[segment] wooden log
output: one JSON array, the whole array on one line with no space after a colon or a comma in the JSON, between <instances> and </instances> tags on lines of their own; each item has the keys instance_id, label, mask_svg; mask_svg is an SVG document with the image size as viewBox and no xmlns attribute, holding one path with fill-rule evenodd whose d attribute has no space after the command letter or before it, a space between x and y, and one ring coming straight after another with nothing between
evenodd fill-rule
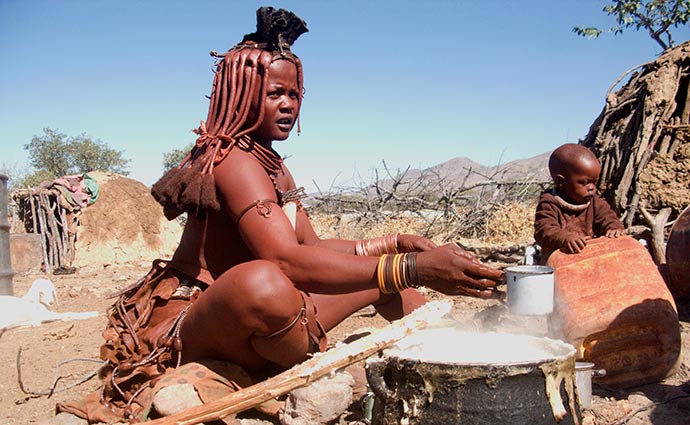
<instances>
[{"instance_id":1,"label":"wooden log","mask_svg":"<svg viewBox=\"0 0 690 425\"><path fill-rule=\"evenodd\" d=\"M71 267L70 252L70 241L68 233L68 226L66 214L66 210L58 203L58 211L60 220L59 222L63 251L64 267Z\"/></svg>"},{"instance_id":2,"label":"wooden log","mask_svg":"<svg viewBox=\"0 0 690 425\"><path fill-rule=\"evenodd\" d=\"M54 208L47 193L43 193L42 195L46 209L47 221L50 237L50 244L53 255L53 260L52 265L54 269L59 268L62 262L61 259L61 252L59 246L59 235L56 227L55 212Z\"/></svg>"},{"instance_id":3,"label":"wooden log","mask_svg":"<svg viewBox=\"0 0 690 425\"><path fill-rule=\"evenodd\" d=\"M45 262L45 272L48 273L52 272L53 268L53 252L51 246L51 241L46 222L45 205L44 207L42 196L39 194L37 194L37 207L39 219L39 226L41 238L44 242L46 264Z\"/></svg>"},{"instance_id":4,"label":"wooden log","mask_svg":"<svg viewBox=\"0 0 690 425\"><path fill-rule=\"evenodd\" d=\"M37 221L36 210L34 202L34 198L32 194L30 193L29 192L28 199L30 203L31 211L32 222L33 228L33 233L38 233L37 225L38 225Z\"/></svg>"},{"instance_id":5,"label":"wooden log","mask_svg":"<svg viewBox=\"0 0 690 425\"><path fill-rule=\"evenodd\" d=\"M665 246L664 229L668 222L671 212L671 207L663 207L654 217L642 204L638 207L640 212L651 229L652 234L651 243L651 252L655 263L658 265L666 263L666 255Z\"/></svg>"},{"instance_id":6,"label":"wooden log","mask_svg":"<svg viewBox=\"0 0 690 425\"><path fill-rule=\"evenodd\" d=\"M40 221L40 203L37 194L35 197L33 193L29 192L27 197L30 203L33 225L33 233L39 234L39 238L41 246L43 261L44 270L49 271L49 265L45 235L43 234L40 225L39 227Z\"/></svg>"},{"instance_id":7,"label":"wooden log","mask_svg":"<svg viewBox=\"0 0 690 425\"><path fill-rule=\"evenodd\" d=\"M323 353L318 353L312 358L276 376L201 406L188 409L177 414L147 422L152 425L188 425L217 420L250 409L299 387L304 386L315 380L332 372L362 360L393 344L411 333L439 320L450 311L453 302L449 300L430 302L404 317L379 330L375 330L369 335L348 344L343 344Z\"/></svg>"}]
</instances>

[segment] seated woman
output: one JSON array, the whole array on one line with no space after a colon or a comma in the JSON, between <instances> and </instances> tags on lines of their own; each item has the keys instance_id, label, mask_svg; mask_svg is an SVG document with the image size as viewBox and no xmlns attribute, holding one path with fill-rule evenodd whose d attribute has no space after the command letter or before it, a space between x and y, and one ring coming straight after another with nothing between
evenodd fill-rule
<instances>
[{"instance_id":1,"label":"seated woman","mask_svg":"<svg viewBox=\"0 0 690 425\"><path fill-rule=\"evenodd\" d=\"M150 387L166 368L201 359L220 359L237 364L254 376L263 377L294 365L326 347L326 332L363 307L371 305L387 320L399 319L427 301L416 288L422 286L447 294L489 297L495 294L495 286L502 278L502 272L489 268L453 243L439 247L424 237L401 234L361 241L319 239L300 201L303 195L272 143L286 140L298 120L303 93L302 64L290 47L299 35L307 31L305 23L291 12L264 7L257 11L258 29L218 58L207 120L197 129L197 143L180 166L169 171L152 187L153 196L162 204L169 220L186 211L188 217L182 238L171 262L156 262L148 276L124 292L112 311L101 354L109 363L104 372L106 383L98 410L107 409L118 416L138 417L144 412ZM103 419L94 414L84 414L92 419Z\"/></svg>"}]
</instances>

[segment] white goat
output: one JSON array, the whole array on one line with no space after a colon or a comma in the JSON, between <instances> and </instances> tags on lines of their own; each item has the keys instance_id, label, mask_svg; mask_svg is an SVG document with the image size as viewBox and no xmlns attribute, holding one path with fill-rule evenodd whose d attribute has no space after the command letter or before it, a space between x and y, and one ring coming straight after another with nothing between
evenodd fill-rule
<instances>
[{"instance_id":1,"label":"white goat","mask_svg":"<svg viewBox=\"0 0 690 425\"><path fill-rule=\"evenodd\" d=\"M61 320L80 320L98 316L98 312L93 311L89 312L64 312L60 313L51 311L53 304L57 305L57 297L54 284L49 279L37 279L32 284L29 290L23 297L9 296L0 296L0 336L8 329L23 326L38 326L43 323Z\"/></svg>"}]
</instances>

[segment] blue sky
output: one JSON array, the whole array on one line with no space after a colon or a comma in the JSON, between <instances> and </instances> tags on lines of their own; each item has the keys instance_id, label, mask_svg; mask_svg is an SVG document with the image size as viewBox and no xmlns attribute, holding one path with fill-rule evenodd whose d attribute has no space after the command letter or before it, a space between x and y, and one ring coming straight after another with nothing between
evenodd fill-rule
<instances>
[{"instance_id":1,"label":"blue sky","mask_svg":"<svg viewBox=\"0 0 690 425\"><path fill-rule=\"evenodd\" d=\"M298 183L313 192L316 183L323 191L332 185L349 186L367 180L384 159L391 168L428 167L462 155L487 166L530 157L583 137L603 107L606 90L627 69L655 58L661 50L645 33L628 30L617 36L607 34L593 41L571 33L573 25L610 27L615 21L600 10L609 1L597 0L317 1L111 0L0 0L0 166L28 167L26 144L46 126L71 136L85 134L108 144L130 160L130 176L150 186L162 173L162 153L186 146L195 139L191 132L206 115L212 79L210 50L225 51L255 28L255 10L263 4L290 9L305 20L310 31L299 38L293 47L304 63L306 93L301 116L302 133L273 146L284 156ZM677 43L690 39L688 27L673 32Z\"/></svg>"}]
</instances>

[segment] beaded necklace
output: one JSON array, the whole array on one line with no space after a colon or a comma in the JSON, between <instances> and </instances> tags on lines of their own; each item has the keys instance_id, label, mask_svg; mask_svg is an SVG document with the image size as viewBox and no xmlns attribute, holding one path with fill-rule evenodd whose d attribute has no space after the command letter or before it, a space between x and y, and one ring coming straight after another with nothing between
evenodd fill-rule
<instances>
[{"instance_id":1,"label":"beaded necklace","mask_svg":"<svg viewBox=\"0 0 690 425\"><path fill-rule=\"evenodd\" d=\"M264 169L271 180L278 197L278 202L281 206L291 201L299 201L307 196L304 187L283 191L277 181L278 174L283 172L282 166L284 161L277 152L273 149L256 142L247 136L243 136L236 142L236 146L242 150L251 154Z\"/></svg>"}]
</instances>

